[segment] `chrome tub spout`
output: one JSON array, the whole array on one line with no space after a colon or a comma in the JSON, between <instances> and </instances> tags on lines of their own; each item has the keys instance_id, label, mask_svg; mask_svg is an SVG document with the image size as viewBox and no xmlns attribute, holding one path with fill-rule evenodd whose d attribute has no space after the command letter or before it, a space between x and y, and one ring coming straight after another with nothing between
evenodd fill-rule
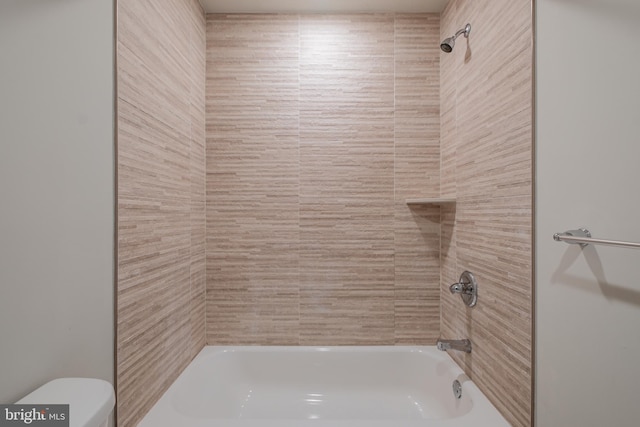
<instances>
[{"instance_id":1,"label":"chrome tub spout","mask_svg":"<svg viewBox=\"0 0 640 427\"><path fill-rule=\"evenodd\" d=\"M442 351L453 350L462 351L467 353L471 353L472 349L472 345L470 339L456 340L450 340L438 339L437 346L438 350Z\"/></svg>"}]
</instances>

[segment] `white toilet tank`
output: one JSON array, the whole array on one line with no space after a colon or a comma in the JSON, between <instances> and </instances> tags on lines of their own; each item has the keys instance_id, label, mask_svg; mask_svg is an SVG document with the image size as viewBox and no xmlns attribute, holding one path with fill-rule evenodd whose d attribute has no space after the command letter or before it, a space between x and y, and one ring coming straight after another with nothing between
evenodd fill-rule
<instances>
[{"instance_id":1,"label":"white toilet tank","mask_svg":"<svg viewBox=\"0 0 640 427\"><path fill-rule=\"evenodd\" d=\"M86 378L59 378L45 384L15 403L18 404L69 404L69 415L70 427L106 427L115 403L115 396L113 386L108 382L100 379Z\"/></svg>"}]
</instances>

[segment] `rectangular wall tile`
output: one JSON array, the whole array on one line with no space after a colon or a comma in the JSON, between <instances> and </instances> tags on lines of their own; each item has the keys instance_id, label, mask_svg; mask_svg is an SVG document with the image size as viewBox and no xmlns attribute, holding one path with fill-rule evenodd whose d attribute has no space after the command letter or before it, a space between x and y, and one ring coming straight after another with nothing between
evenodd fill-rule
<instances>
[{"instance_id":1,"label":"rectangular wall tile","mask_svg":"<svg viewBox=\"0 0 640 427\"><path fill-rule=\"evenodd\" d=\"M440 20L438 15L430 14L400 14L395 17L395 174L395 200L399 201L413 197L440 197L440 65L439 34Z\"/></svg>"},{"instance_id":2,"label":"rectangular wall tile","mask_svg":"<svg viewBox=\"0 0 640 427\"><path fill-rule=\"evenodd\" d=\"M298 17L294 15L208 15L207 24L207 342L218 344L297 344L299 319L298 296L299 292L298 253L299 227L299 95L298 70L299 54Z\"/></svg>"},{"instance_id":3,"label":"rectangular wall tile","mask_svg":"<svg viewBox=\"0 0 640 427\"><path fill-rule=\"evenodd\" d=\"M395 277L395 344L434 344L440 333L439 285L440 208L436 206L407 205L404 199L419 197L440 197L440 149L439 132L440 114L439 79L439 16L432 14L395 15L395 122L394 177L395 194L394 217Z\"/></svg>"},{"instance_id":4,"label":"rectangular wall tile","mask_svg":"<svg viewBox=\"0 0 640 427\"><path fill-rule=\"evenodd\" d=\"M300 61L301 106L300 115L300 271L301 343L310 345L337 344L393 344L394 319L393 219L394 69L394 21L392 15L310 15L301 18Z\"/></svg>"}]
</instances>

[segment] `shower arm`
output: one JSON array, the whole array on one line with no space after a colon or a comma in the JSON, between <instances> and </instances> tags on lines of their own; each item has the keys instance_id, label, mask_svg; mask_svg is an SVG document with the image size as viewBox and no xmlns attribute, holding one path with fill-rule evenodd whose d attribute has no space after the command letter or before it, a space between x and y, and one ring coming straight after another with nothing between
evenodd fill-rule
<instances>
[{"instance_id":1,"label":"shower arm","mask_svg":"<svg viewBox=\"0 0 640 427\"><path fill-rule=\"evenodd\" d=\"M467 32L466 28L463 28L455 33L454 38L455 39L456 39L461 35L465 34ZM467 37L466 34L465 37Z\"/></svg>"}]
</instances>

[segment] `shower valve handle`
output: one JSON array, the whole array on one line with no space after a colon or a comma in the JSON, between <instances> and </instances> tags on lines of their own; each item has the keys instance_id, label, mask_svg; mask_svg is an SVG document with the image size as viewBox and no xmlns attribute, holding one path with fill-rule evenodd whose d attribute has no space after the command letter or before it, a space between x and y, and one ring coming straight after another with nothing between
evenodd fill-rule
<instances>
[{"instance_id":1,"label":"shower valve handle","mask_svg":"<svg viewBox=\"0 0 640 427\"><path fill-rule=\"evenodd\" d=\"M473 290L469 283L455 283L450 286L450 290L452 294L472 294Z\"/></svg>"},{"instance_id":2,"label":"shower valve handle","mask_svg":"<svg viewBox=\"0 0 640 427\"><path fill-rule=\"evenodd\" d=\"M451 285L449 289L452 294L460 294L463 300L467 306L472 307L476 305L477 301L477 292L478 286L474 276L470 271L466 271L461 274L458 282Z\"/></svg>"}]
</instances>

